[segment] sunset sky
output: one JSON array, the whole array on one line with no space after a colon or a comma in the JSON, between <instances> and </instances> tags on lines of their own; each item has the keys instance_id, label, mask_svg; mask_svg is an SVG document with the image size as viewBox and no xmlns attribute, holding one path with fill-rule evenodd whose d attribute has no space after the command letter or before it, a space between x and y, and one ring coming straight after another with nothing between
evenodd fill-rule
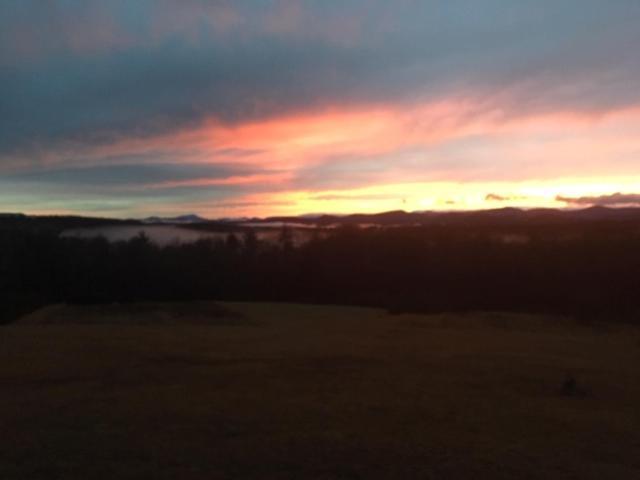
<instances>
[{"instance_id":1,"label":"sunset sky","mask_svg":"<svg viewBox=\"0 0 640 480\"><path fill-rule=\"evenodd\" d=\"M0 5L0 211L126 217L195 213L210 217L265 216L287 214L470 209L506 207L567 207L640 205L640 0L343 0L339 1L249 0L1 0Z\"/></svg>"}]
</instances>

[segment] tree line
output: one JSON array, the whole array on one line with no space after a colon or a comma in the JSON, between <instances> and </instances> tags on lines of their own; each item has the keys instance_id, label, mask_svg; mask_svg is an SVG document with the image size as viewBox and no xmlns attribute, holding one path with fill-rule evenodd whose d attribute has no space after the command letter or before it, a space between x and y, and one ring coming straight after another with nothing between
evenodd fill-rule
<instances>
[{"instance_id":1,"label":"tree line","mask_svg":"<svg viewBox=\"0 0 640 480\"><path fill-rule=\"evenodd\" d=\"M292 231L284 228L277 242L261 241L251 229L222 240L205 239L192 243L158 247L142 234L128 241L110 243L103 238L87 239L61 237L55 229L0 228L0 298L3 306L0 321L6 322L31 309L52 302L89 303L202 300L270 301L342 304L382 307L394 312L507 311L563 314L598 320L638 322L640 311L638 277L640 270L640 228L628 224L593 224L586 226L520 226L499 231L494 228L451 226L380 228L342 227L324 235L316 235L302 245L294 245Z\"/></svg>"}]
</instances>

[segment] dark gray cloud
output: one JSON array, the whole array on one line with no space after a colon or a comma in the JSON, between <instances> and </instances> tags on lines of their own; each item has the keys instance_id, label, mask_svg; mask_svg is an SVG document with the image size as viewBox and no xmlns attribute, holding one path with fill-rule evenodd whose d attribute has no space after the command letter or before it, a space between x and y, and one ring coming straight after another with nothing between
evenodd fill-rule
<instances>
[{"instance_id":1,"label":"dark gray cloud","mask_svg":"<svg viewBox=\"0 0 640 480\"><path fill-rule=\"evenodd\" d=\"M485 196L485 200L490 201L496 201L498 202L509 201L511 198L507 196L504 196L497 194L490 193Z\"/></svg>"},{"instance_id":2,"label":"dark gray cloud","mask_svg":"<svg viewBox=\"0 0 640 480\"><path fill-rule=\"evenodd\" d=\"M196 204L198 210L214 208L232 201L239 196L260 191L260 187L248 185L191 185L188 181L204 179L219 180L253 172L248 167L193 165L152 165L121 165L80 168L65 168L0 175L0 198L3 210L29 212L100 212L106 215L114 215L123 217L138 216L143 212L165 215L174 212L194 211ZM182 180L188 184L182 185Z\"/></svg>"},{"instance_id":3,"label":"dark gray cloud","mask_svg":"<svg viewBox=\"0 0 640 480\"><path fill-rule=\"evenodd\" d=\"M501 202L527 200L527 197L519 195L503 195L492 193L490 193L485 196L485 201L490 201Z\"/></svg>"},{"instance_id":4,"label":"dark gray cloud","mask_svg":"<svg viewBox=\"0 0 640 480\"><path fill-rule=\"evenodd\" d=\"M551 109L590 110L603 111L639 102L640 96L640 59L634 47L640 43L640 3L636 1L546 0L531 2L509 2L501 0L402 1L289 2L172 1L48 1L24 0L0 5L0 152L8 153L50 146L58 142L107 143L123 137L141 137L192 126L211 116L230 123L330 105L412 102L445 96L475 96L488 108L500 108L506 116Z\"/></svg>"},{"instance_id":5,"label":"dark gray cloud","mask_svg":"<svg viewBox=\"0 0 640 480\"><path fill-rule=\"evenodd\" d=\"M0 197L3 209L21 211L46 211L99 212L120 216L135 216L144 211L156 214L193 210L192 204L197 204L200 209L214 208L234 201L237 197L270 189L267 185L222 184L218 185L199 184L200 180L222 180L234 177L262 173L260 169L245 165L161 164L117 164L77 168L39 169L0 175Z\"/></svg>"},{"instance_id":6,"label":"dark gray cloud","mask_svg":"<svg viewBox=\"0 0 640 480\"><path fill-rule=\"evenodd\" d=\"M640 194L630 194L616 193L611 195L593 196L574 197L560 196L555 197L557 201L566 203L570 205L585 206L605 206L612 207L635 206L640 206Z\"/></svg>"},{"instance_id":7,"label":"dark gray cloud","mask_svg":"<svg viewBox=\"0 0 640 480\"><path fill-rule=\"evenodd\" d=\"M158 186L168 182L186 182L191 180L208 179L224 179L236 176L253 174L257 171L247 166L230 165L180 164L131 164L127 165L105 165L77 168L63 168L47 170L38 170L2 175L0 183L18 185L22 184L62 186L69 187L102 187L127 186L143 188L151 186Z\"/></svg>"}]
</instances>

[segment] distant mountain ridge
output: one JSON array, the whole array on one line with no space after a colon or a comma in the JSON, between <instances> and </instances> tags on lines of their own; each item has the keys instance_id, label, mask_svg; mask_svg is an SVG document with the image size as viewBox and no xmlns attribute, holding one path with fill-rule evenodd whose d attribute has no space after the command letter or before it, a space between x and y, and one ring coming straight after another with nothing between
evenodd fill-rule
<instances>
[{"instance_id":1,"label":"distant mountain ridge","mask_svg":"<svg viewBox=\"0 0 640 480\"><path fill-rule=\"evenodd\" d=\"M142 222L146 224L183 224L204 223L210 221L195 214L188 214L174 217L162 217L154 216L143 219Z\"/></svg>"},{"instance_id":2,"label":"distant mountain ridge","mask_svg":"<svg viewBox=\"0 0 640 480\"><path fill-rule=\"evenodd\" d=\"M588 208L576 210L564 210L548 208L540 208L527 210L509 207L496 209L469 211L451 211L447 212L429 211L408 212L400 210L369 214L332 215L328 214L316 217L300 216L278 216L255 220L254 223L269 222L297 223L314 224L319 226L338 225L361 225L366 224L384 226L437 225L471 224L478 223L504 224L516 222L552 223L568 221L611 221L634 220L640 221L640 208L636 207L618 208L611 208L599 206L594 206Z\"/></svg>"},{"instance_id":3,"label":"distant mountain ridge","mask_svg":"<svg viewBox=\"0 0 640 480\"><path fill-rule=\"evenodd\" d=\"M408 212L400 210L376 213L302 215L298 216L276 216L263 218L247 217L208 219L195 214L190 214L171 217L152 216L141 220L100 218L73 216L50 216L28 215L20 213L0 213L0 226L6 226L31 223L44 224L68 228L114 224L181 225L206 228L215 226L225 228L250 224L254 226L280 224L315 226L321 227L353 225L390 226L411 226L484 225L503 226L526 223L537 224L558 224L564 222L614 222L625 221L640 222L640 207L614 207L594 206L583 209L567 210L547 208L528 209L506 208L470 211L420 211Z\"/></svg>"}]
</instances>

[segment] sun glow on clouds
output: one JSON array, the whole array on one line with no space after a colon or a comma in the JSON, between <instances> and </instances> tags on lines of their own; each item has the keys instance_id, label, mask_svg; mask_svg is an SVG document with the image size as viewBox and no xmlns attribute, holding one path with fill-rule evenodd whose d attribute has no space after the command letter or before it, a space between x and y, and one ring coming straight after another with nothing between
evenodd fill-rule
<instances>
[{"instance_id":1,"label":"sun glow on clouds","mask_svg":"<svg viewBox=\"0 0 640 480\"><path fill-rule=\"evenodd\" d=\"M157 138L140 145L147 149L189 150L190 158L205 163L215 163L228 152L247 152L234 158L234 163L254 166L260 173L221 178L202 178L157 184L149 188L244 186L259 187L259 192L239 192L232 201L224 200L194 205L203 213L211 215L264 215L318 212L346 213L355 211L370 212L395 209L416 210L442 210L496 208L505 206L532 207L566 207L555 197L565 195L583 196L640 191L640 171L638 167L640 110L628 109L603 115L562 112L534 115L508 116L496 109L482 109L478 103L454 101L428 104L401 109L381 106L358 110L330 109L236 125L225 125L213 120L198 129Z\"/></svg>"},{"instance_id":2,"label":"sun glow on clouds","mask_svg":"<svg viewBox=\"0 0 640 480\"><path fill-rule=\"evenodd\" d=\"M147 155L155 162L205 164L230 164L249 169L238 174L164 181L137 187L133 185L119 189L124 192L138 188L168 193L178 189L198 189L203 197L197 201L185 200L163 208L162 212L196 211L208 216L262 216L283 214L373 212L388 210L455 210L505 207L566 207L556 196L585 196L640 191L640 172L637 155L640 149L640 109L628 109L602 114L555 112L543 114L506 114L504 110L467 99L433 102L410 106L375 105L352 109L334 107L232 125L211 118L201 126L149 138L127 139L85 150L64 150L47 156L47 164L99 164L105 156L114 164L133 155ZM208 189L213 193L221 187L235 189L227 197L206 199ZM164 157L154 156L155 152L166 153Z\"/></svg>"},{"instance_id":3,"label":"sun glow on clouds","mask_svg":"<svg viewBox=\"0 0 640 480\"><path fill-rule=\"evenodd\" d=\"M470 101L453 100L425 103L418 105L373 105L350 109L333 107L233 126L224 126L214 121L195 134L202 148L214 150L219 148L252 150L263 153L250 160L258 158L267 165L283 167L307 166L311 164L346 155L363 157L395 152L407 147L423 147L467 136L479 135L509 128L503 122L503 115L497 110L483 109L476 103Z\"/></svg>"},{"instance_id":4,"label":"sun glow on clouds","mask_svg":"<svg viewBox=\"0 0 640 480\"><path fill-rule=\"evenodd\" d=\"M552 158L566 155L594 153L594 149L607 154L620 149L638 146L637 135L640 128L640 110L632 109L606 114L576 114L562 112L537 115L507 116L498 109L485 109L471 102L440 102L417 107L374 107L357 110L331 109L228 127L212 120L204 127L185 135L181 141L206 151L214 152L226 149L254 151L256 155L246 156L247 161L255 162L257 158L266 165L292 167L349 154L363 156L393 152L406 147L431 147L461 139L476 138L483 146L490 147L501 141L527 155L540 155L539 148L546 148L551 144L559 150L545 152L539 163L553 162ZM178 137L173 140L174 145L181 143ZM585 152L579 152L580 147L586 147ZM588 155L582 155L584 160L589 160Z\"/></svg>"},{"instance_id":5,"label":"sun glow on clouds","mask_svg":"<svg viewBox=\"0 0 640 480\"><path fill-rule=\"evenodd\" d=\"M620 190L632 192L640 190L640 178L632 179L623 177L607 179L595 178L565 179L534 182L481 182L468 184L452 182L426 182L379 185L369 187L346 190L315 192L302 191L277 193L272 195L253 197L251 206L259 205L262 201L267 207L270 203L273 214L294 215L301 212L346 214L355 212L368 213L395 210L417 211L424 210L447 211L500 208L509 206L524 208L564 208L568 205L556 198L564 195L579 197L590 195L603 195ZM248 213L244 205L240 204L231 208L237 212Z\"/></svg>"}]
</instances>

